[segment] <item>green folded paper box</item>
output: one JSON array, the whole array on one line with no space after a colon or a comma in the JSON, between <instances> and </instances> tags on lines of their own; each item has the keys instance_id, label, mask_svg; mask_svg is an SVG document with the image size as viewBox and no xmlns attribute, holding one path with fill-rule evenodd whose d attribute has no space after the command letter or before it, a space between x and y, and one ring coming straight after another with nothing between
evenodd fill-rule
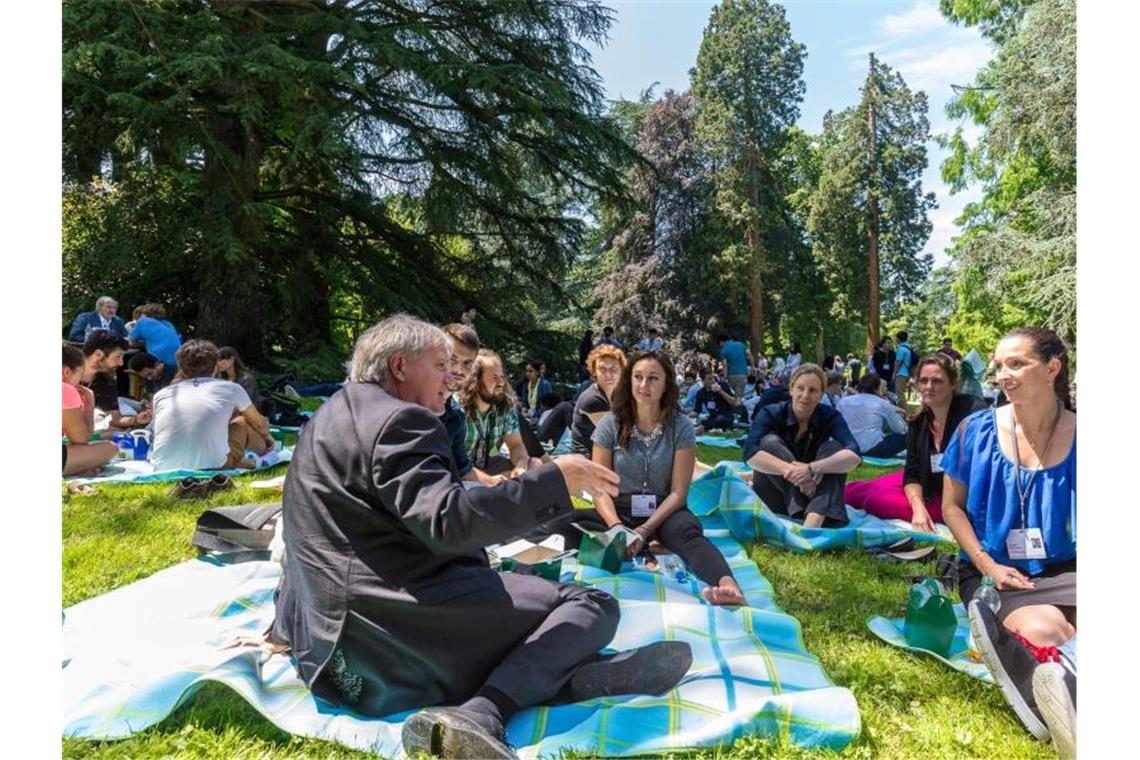
<instances>
[{"instance_id":1,"label":"green folded paper box","mask_svg":"<svg viewBox=\"0 0 1140 760\"><path fill-rule=\"evenodd\" d=\"M573 523L583 534L578 553L578 561L582 564L599 568L611 574L619 573L626 556L627 548L631 539L631 535L636 536L634 532L623 526L615 526L604 532L590 530L577 523Z\"/></svg>"},{"instance_id":2,"label":"green folded paper box","mask_svg":"<svg viewBox=\"0 0 1140 760\"><path fill-rule=\"evenodd\" d=\"M909 591L907 612L904 624L904 634L908 645L930 651L944 657L948 655L957 627L957 620L952 602L946 595L941 583L933 578L929 578L913 585Z\"/></svg>"}]
</instances>

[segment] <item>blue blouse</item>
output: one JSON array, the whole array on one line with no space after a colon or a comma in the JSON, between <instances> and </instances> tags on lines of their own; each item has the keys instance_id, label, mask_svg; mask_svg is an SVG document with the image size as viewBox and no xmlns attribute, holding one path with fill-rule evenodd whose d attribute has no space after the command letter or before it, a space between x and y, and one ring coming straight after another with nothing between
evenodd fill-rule
<instances>
[{"instance_id":1,"label":"blue blouse","mask_svg":"<svg viewBox=\"0 0 1140 760\"><path fill-rule=\"evenodd\" d=\"M966 418L945 449L941 461L945 474L967 486L966 511L983 548L997 563L1015 567L1031 576L1041 574L1047 566L1073 560L1076 556L1076 439L1066 460L1037 473L1026 503L1026 526L1022 525L1016 480L1018 468L1003 453L999 442L995 409L985 409ZM1040 527L1045 546L1046 559L1013 560L1008 557L1006 539L1012 529ZM1030 471L1022 468L1023 485ZM963 550L960 556L969 560Z\"/></svg>"}]
</instances>

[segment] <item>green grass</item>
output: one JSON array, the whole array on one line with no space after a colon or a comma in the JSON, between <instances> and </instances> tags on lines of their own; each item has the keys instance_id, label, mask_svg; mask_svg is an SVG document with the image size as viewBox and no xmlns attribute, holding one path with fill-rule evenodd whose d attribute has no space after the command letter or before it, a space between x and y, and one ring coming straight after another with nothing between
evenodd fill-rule
<instances>
[{"instance_id":1,"label":"green grass","mask_svg":"<svg viewBox=\"0 0 1140 760\"><path fill-rule=\"evenodd\" d=\"M773 584L779 606L801 622L807 650L818 656L833 682L852 689L862 714L864 732L840 756L848 758L1055 758L1050 746L1036 741L1023 729L996 689L947 668L940 662L886 645L868 631L864 621L873 614L903 615L909 574L933 573L933 563L898 565L880 562L857 550L799 555L756 544L750 554ZM166 495L170 485L102 486L95 495L63 497L63 598L65 607L124 585L196 555L189 541L196 518L205 507L280 498L271 492L239 488L204 501L179 501ZM190 697L165 722L117 743L63 739L63 756L71 758L251 758L279 760L298 758L376 758L373 754L322 741L294 737L276 728L233 692L222 685L207 685ZM824 758L836 753L803 750L747 737L732 746L687 756L720 760L742 760L755 757ZM709 464L734 456L735 450L698 446L698 458ZM888 470L862 466L850 476L857 479L873 477ZM267 473L239 478L238 483L283 474L284 464Z\"/></svg>"}]
</instances>

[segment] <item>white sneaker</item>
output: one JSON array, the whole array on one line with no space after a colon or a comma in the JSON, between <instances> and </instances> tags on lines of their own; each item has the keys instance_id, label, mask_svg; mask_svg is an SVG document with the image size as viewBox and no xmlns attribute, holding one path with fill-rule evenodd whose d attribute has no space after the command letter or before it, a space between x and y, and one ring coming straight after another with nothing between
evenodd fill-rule
<instances>
[{"instance_id":1,"label":"white sneaker","mask_svg":"<svg viewBox=\"0 0 1140 760\"><path fill-rule=\"evenodd\" d=\"M1048 662L1040 665L1035 669L1032 681L1034 698L1038 708L1048 728L1056 750L1062 760L1071 760L1076 757L1076 737L1075 726L1076 716L1075 699L1076 677L1060 662Z\"/></svg>"}]
</instances>

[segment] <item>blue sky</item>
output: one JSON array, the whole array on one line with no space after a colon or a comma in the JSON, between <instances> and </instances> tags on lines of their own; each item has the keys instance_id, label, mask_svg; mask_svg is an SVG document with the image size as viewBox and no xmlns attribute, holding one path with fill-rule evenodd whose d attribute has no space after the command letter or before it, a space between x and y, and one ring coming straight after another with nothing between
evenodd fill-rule
<instances>
[{"instance_id":1,"label":"blue sky","mask_svg":"<svg viewBox=\"0 0 1140 760\"><path fill-rule=\"evenodd\" d=\"M955 27L943 18L934 0L787 0L783 4L794 39L808 48L804 71L806 91L798 124L811 134L821 131L823 115L830 109L839 110L855 103L866 71L868 51L900 72L911 88L925 90L930 102L929 118L932 134L952 131L959 124L945 115L945 105L953 93L950 84L970 84L976 71L991 57L992 49L975 30ZM658 81L657 96L667 89L682 91L689 87L689 70L693 67L710 11L717 3L710 0L602 0L617 13L606 46L590 46L594 67L603 78L609 98L636 99L644 89ZM925 250L934 254L936 265L949 261L944 250L959 230L953 222L966 203L980 199L980 191L973 187L952 197L938 175L944 153L932 141L929 146L929 167L923 178L924 190L935 192L939 207L930 213L934 228ZM964 125L968 139L979 134L973 125Z\"/></svg>"}]
</instances>

